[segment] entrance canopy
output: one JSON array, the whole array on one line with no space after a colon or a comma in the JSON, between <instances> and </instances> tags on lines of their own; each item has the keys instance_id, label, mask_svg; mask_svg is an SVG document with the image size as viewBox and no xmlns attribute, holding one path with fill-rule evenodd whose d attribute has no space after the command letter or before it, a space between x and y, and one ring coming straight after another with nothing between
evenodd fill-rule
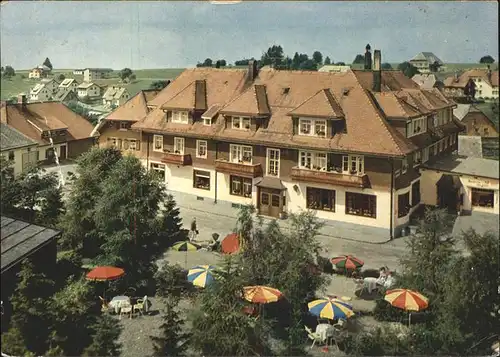
<instances>
[{"instance_id":1,"label":"entrance canopy","mask_svg":"<svg viewBox=\"0 0 500 357\"><path fill-rule=\"evenodd\" d=\"M458 176L447 174L443 174L439 180L437 181L436 185L442 187L451 187L455 189L459 189L462 185L460 180Z\"/></svg>"},{"instance_id":2,"label":"entrance canopy","mask_svg":"<svg viewBox=\"0 0 500 357\"><path fill-rule=\"evenodd\" d=\"M273 189L283 191L288 189L285 187L280 179L275 177L265 176L260 181L256 183L256 187Z\"/></svg>"}]
</instances>

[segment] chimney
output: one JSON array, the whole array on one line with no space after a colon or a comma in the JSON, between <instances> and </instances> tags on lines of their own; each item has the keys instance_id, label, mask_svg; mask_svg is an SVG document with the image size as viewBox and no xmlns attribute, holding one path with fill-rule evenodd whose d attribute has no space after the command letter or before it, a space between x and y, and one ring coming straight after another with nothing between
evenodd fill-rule
<instances>
[{"instance_id":1,"label":"chimney","mask_svg":"<svg viewBox=\"0 0 500 357\"><path fill-rule=\"evenodd\" d=\"M380 92L381 90L382 75L381 66L381 51L379 50L375 50L374 53L373 74L373 91L376 92Z\"/></svg>"},{"instance_id":2,"label":"chimney","mask_svg":"<svg viewBox=\"0 0 500 357\"><path fill-rule=\"evenodd\" d=\"M22 93L18 95L18 103L20 106L21 104L23 108L26 106L27 102L26 95L23 93Z\"/></svg>"},{"instance_id":3,"label":"chimney","mask_svg":"<svg viewBox=\"0 0 500 357\"><path fill-rule=\"evenodd\" d=\"M372 68L372 59L370 49L371 51L371 47L368 43L365 48L365 56L364 69L367 70L371 70Z\"/></svg>"},{"instance_id":4,"label":"chimney","mask_svg":"<svg viewBox=\"0 0 500 357\"><path fill-rule=\"evenodd\" d=\"M251 82L253 82L256 78L258 74L258 72L257 61L253 60L250 60L248 64L247 80Z\"/></svg>"}]
</instances>

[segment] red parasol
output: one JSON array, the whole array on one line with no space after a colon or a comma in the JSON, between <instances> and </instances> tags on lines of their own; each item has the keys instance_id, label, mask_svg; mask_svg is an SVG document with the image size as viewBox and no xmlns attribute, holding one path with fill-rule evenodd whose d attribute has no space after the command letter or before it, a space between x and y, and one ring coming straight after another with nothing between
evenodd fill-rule
<instances>
[{"instance_id":1,"label":"red parasol","mask_svg":"<svg viewBox=\"0 0 500 357\"><path fill-rule=\"evenodd\" d=\"M115 280L119 278L125 274L124 270L120 268L108 266L103 266L95 268L86 275L87 280L98 281L106 281Z\"/></svg>"},{"instance_id":2,"label":"red parasol","mask_svg":"<svg viewBox=\"0 0 500 357\"><path fill-rule=\"evenodd\" d=\"M240 249L240 245L239 238L237 233L231 233L224 238L221 243L221 249L222 253L227 254L232 254L237 253Z\"/></svg>"}]
</instances>

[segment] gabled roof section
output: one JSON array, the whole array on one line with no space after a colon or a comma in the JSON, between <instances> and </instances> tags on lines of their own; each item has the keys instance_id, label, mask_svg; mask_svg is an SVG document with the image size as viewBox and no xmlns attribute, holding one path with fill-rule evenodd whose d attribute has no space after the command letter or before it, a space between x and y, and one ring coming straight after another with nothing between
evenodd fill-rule
<instances>
[{"instance_id":1,"label":"gabled roof section","mask_svg":"<svg viewBox=\"0 0 500 357\"><path fill-rule=\"evenodd\" d=\"M334 97L331 92L328 88L318 91L317 93L289 112L290 116L314 117L325 118L344 118L345 116L339 104Z\"/></svg>"},{"instance_id":2,"label":"gabled roof section","mask_svg":"<svg viewBox=\"0 0 500 357\"><path fill-rule=\"evenodd\" d=\"M161 90L153 89L148 89L142 91L144 95L145 99L148 104L155 98L160 91Z\"/></svg>"},{"instance_id":3,"label":"gabled roof section","mask_svg":"<svg viewBox=\"0 0 500 357\"><path fill-rule=\"evenodd\" d=\"M206 111L202 114L201 118L204 119L208 119L212 120L219 112L219 111L222 106L221 104L214 104Z\"/></svg>"},{"instance_id":4,"label":"gabled roof section","mask_svg":"<svg viewBox=\"0 0 500 357\"><path fill-rule=\"evenodd\" d=\"M147 102L143 91L139 91L136 95L125 102L125 103L118 107L104 118L106 120L110 120L131 121L135 122L140 120L144 118L148 113Z\"/></svg>"},{"instance_id":5,"label":"gabled roof section","mask_svg":"<svg viewBox=\"0 0 500 357\"><path fill-rule=\"evenodd\" d=\"M174 109L197 110L207 110L207 101L206 92L207 88L205 80L195 80L192 82L168 101L164 103L161 107L163 109Z\"/></svg>"},{"instance_id":6,"label":"gabled roof section","mask_svg":"<svg viewBox=\"0 0 500 357\"><path fill-rule=\"evenodd\" d=\"M80 84L77 88L82 89L86 89L91 87L94 86L100 87L100 86L92 82L84 82Z\"/></svg>"},{"instance_id":7,"label":"gabled roof section","mask_svg":"<svg viewBox=\"0 0 500 357\"><path fill-rule=\"evenodd\" d=\"M395 93L373 93L375 99L381 109L388 118L395 119L409 119L418 117L425 115L415 107L411 105L406 101L401 98L397 97Z\"/></svg>"},{"instance_id":8,"label":"gabled roof section","mask_svg":"<svg viewBox=\"0 0 500 357\"><path fill-rule=\"evenodd\" d=\"M272 113L271 112L269 107L265 85L253 85L226 106L220 110L220 113L227 114L258 116L266 116Z\"/></svg>"},{"instance_id":9,"label":"gabled roof section","mask_svg":"<svg viewBox=\"0 0 500 357\"><path fill-rule=\"evenodd\" d=\"M14 128L2 122L0 125L0 151L11 150L28 146L37 145L37 142L31 139Z\"/></svg>"},{"instance_id":10,"label":"gabled roof section","mask_svg":"<svg viewBox=\"0 0 500 357\"><path fill-rule=\"evenodd\" d=\"M31 88L30 94L36 95L37 94L44 88L45 88L45 84L41 83L36 84L32 89Z\"/></svg>"}]
</instances>

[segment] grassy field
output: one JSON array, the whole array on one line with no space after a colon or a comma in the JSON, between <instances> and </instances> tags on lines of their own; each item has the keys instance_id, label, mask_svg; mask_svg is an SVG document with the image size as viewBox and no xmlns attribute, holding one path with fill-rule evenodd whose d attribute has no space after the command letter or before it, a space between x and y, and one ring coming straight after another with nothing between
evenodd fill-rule
<instances>
[{"instance_id":1,"label":"grassy field","mask_svg":"<svg viewBox=\"0 0 500 357\"><path fill-rule=\"evenodd\" d=\"M134 82L124 84L132 96L141 90L148 89L153 82L158 80L173 79L177 77L184 69L172 68L166 69L147 69L133 71L136 75L136 79ZM16 76L9 80L2 78L0 83L1 93L1 99L4 100L14 97L23 92L28 93L30 88L34 86L40 80L28 79L29 70L20 70L16 72ZM118 71L114 71L110 76L110 78L101 80L96 80L96 83L100 85L123 85L118 77ZM60 70L54 70L52 77L57 78L57 75L64 74L66 78L74 78L81 82L83 80L83 76L79 75L73 75L72 70L64 69Z\"/></svg>"}]
</instances>

